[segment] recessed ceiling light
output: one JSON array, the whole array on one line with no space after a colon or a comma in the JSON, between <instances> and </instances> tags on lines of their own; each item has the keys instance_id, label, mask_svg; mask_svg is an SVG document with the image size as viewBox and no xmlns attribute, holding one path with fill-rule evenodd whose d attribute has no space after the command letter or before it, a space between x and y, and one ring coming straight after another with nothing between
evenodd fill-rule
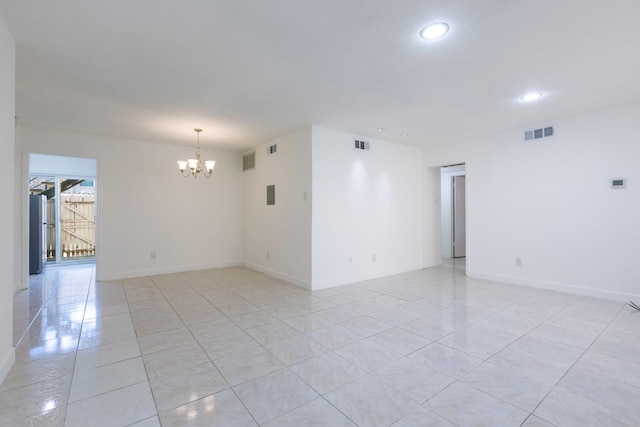
<instances>
[{"instance_id":1,"label":"recessed ceiling light","mask_svg":"<svg viewBox=\"0 0 640 427\"><path fill-rule=\"evenodd\" d=\"M519 99L524 102L529 102L534 101L542 97L544 95L540 92L531 92L524 95Z\"/></svg>"},{"instance_id":2,"label":"recessed ceiling light","mask_svg":"<svg viewBox=\"0 0 640 427\"><path fill-rule=\"evenodd\" d=\"M445 35L449 30L449 25L442 22L431 24L423 29L420 33L421 37L428 40L432 40L437 39Z\"/></svg>"},{"instance_id":3,"label":"recessed ceiling light","mask_svg":"<svg viewBox=\"0 0 640 427\"><path fill-rule=\"evenodd\" d=\"M379 127L378 129L377 127L377 131L381 132L384 131L384 128Z\"/></svg>"},{"instance_id":4,"label":"recessed ceiling light","mask_svg":"<svg viewBox=\"0 0 640 427\"><path fill-rule=\"evenodd\" d=\"M404 133L401 135L403 138L408 137L408 134Z\"/></svg>"}]
</instances>

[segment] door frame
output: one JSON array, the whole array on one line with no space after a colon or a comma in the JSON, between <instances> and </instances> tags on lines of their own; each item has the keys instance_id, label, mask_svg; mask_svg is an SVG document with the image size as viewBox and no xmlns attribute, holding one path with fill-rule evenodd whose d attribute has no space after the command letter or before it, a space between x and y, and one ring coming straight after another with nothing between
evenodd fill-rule
<instances>
[{"instance_id":1,"label":"door frame","mask_svg":"<svg viewBox=\"0 0 640 427\"><path fill-rule=\"evenodd\" d=\"M464 171L466 184L465 199L466 214L465 227L466 256L464 259L466 275L471 269L473 256L471 236L473 231L471 223L472 211L472 200L470 196L473 191L472 162L463 158L453 158L448 161L436 161L432 163L425 163L423 169L423 214L422 223L423 247L422 251L423 269L443 265L443 247L442 186L442 168L454 165L464 165Z\"/></svg>"},{"instance_id":2,"label":"door frame","mask_svg":"<svg viewBox=\"0 0 640 427\"><path fill-rule=\"evenodd\" d=\"M466 170L464 174L454 175L451 176L451 189L452 193L451 204L451 223L452 227L451 236L451 258L454 259L466 257ZM457 192L459 191L457 183L457 178L464 178L464 183L463 187L464 195L464 205L463 209L464 221L464 226L465 230L464 235L464 255L457 255L456 251L458 240L456 237L456 222Z\"/></svg>"},{"instance_id":3,"label":"door frame","mask_svg":"<svg viewBox=\"0 0 640 427\"><path fill-rule=\"evenodd\" d=\"M16 190L15 216L16 232L14 236L16 251L13 259L16 265L14 277L20 278L14 286L14 292L28 288L29 282L29 252L29 229L28 225L29 205L29 192L30 158L31 154L77 158L95 160L96 166L94 177L95 181L96 200L95 211L95 242L96 254L95 258L96 270L96 277L100 264L101 231L100 210L100 159L94 156L88 156L72 152L54 151L39 148L23 147L20 151L16 150L16 156L22 156L21 169L17 168L15 186ZM77 175L70 172L70 175Z\"/></svg>"},{"instance_id":4,"label":"door frame","mask_svg":"<svg viewBox=\"0 0 640 427\"><path fill-rule=\"evenodd\" d=\"M67 258L63 257L62 244L63 244L62 237L62 194L61 183L63 179L81 179L93 182L94 196L94 234L93 236L95 248L96 231L97 193L97 176L67 173L62 174L56 173L42 173L38 172L32 173L29 170L29 182L32 177L52 177L54 182L55 200L54 204L55 216L55 258L45 262L45 265L54 264L60 265L64 263L68 264L72 264L88 262L95 262L95 255L83 258ZM46 246L46 234L43 239Z\"/></svg>"},{"instance_id":5,"label":"door frame","mask_svg":"<svg viewBox=\"0 0 640 427\"><path fill-rule=\"evenodd\" d=\"M437 214L439 219L438 226L441 231L438 243L441 259L454 259L453 244L454 235L453 224L453 176L465 176L465 242L466 254L468 254L469 234L469 166L468 162L457 161L437 166L437 174L440 182L438 186L440 199L440 203ZM452 168L449 172L444 168Z\"/></svg>"}]
</instances>

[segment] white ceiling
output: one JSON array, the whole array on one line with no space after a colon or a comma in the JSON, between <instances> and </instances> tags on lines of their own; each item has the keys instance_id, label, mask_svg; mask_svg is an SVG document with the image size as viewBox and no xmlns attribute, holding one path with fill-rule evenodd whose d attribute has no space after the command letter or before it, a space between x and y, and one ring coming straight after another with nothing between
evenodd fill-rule
<instances>
[{"instance_id":1,"label":"white ceiling","mask_svg":"<svg viewBox=\"0 0 640 427\"><path fill-rule=\"evenodd\" d=\"M21 123L140 140L194 145L194 127L203 127L202 144L241 152L300 127L315 124L367 136L424 147L491 132L527 126L640 99L640 0L627 0L109 0L0 0L0 11L17 42L17 116ZM433 21L447 21L452 29L445 38L430 42L420 39L419 30ZM546 95L535 103L523 104L518 97L533 89Z\"/></svg>"}]
</instances>

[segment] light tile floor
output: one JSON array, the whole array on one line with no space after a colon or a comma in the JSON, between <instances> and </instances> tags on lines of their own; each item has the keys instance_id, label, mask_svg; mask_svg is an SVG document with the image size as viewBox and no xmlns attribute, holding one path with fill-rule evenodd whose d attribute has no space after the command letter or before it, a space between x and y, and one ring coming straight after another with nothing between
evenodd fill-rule
<instances>
[{"instance_id":1,"label":"light tile floor","mask_svg":"<svg viewBox=\"0 0 640 427\"><path fill-rule=\"evenodd\" d=\"M65 268L53 267L32 278L31 288L15 296L14 327L17 361L0 388L0 425L135 426L219 425L224 426L354 426L631 426L640 423L640 313L621 303L466 278L460 265L438 267L314 292L309 292L245 268L231 268L95 283L93 264Z\"/></svg>"}]
</instances>

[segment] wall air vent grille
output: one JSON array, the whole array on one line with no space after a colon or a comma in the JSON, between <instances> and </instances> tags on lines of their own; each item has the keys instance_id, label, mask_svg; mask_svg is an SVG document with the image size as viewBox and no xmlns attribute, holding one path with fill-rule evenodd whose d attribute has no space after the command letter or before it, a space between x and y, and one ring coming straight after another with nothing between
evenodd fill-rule
<instances>
[{"instance_id":1,"label":"wall air vent grille","mask_svg":"<svg viewBox=\"0 0 640 427\"><path fill-rule=\"evenodd\" d=\"M243 171L252 170L250 169L255 169L255 152L251 152L244 155L243 156Z\"/></svg>"},{"instance_id":2,"label":"wall air vent grille","mask_svg":"<svg viewBox=\"0 0 640 427\"><path fill-rule=\"evenodd\" d=\"M551 126L547 126L539 128L527 130L524 131L524 141L529 141L547 138L554 136L555 132L554 126L550 125Z\"/></svg>"},{"instance_id":3,"label":"wall air vent grille","mask_svg":"<svg viewBox=\"0 0 640 427\"><path fill-rule=\"evenodd\" d=\"M370 146L369 142L363 140L355 139L354 140L354 149L357 150L362 151L366 151L370 150Z\"/></svg>"},{"instance_id":4,"label":"wall air vent grille","mask_svg":"<svg viewBox=\"0 0 640 427\"><path fill-rule=\"evenodd\" d=\"M268 146L267 153L269 155L273 155L277 153L277 144L273 144L273 145Z\"/></svg>"}]
</instances>

